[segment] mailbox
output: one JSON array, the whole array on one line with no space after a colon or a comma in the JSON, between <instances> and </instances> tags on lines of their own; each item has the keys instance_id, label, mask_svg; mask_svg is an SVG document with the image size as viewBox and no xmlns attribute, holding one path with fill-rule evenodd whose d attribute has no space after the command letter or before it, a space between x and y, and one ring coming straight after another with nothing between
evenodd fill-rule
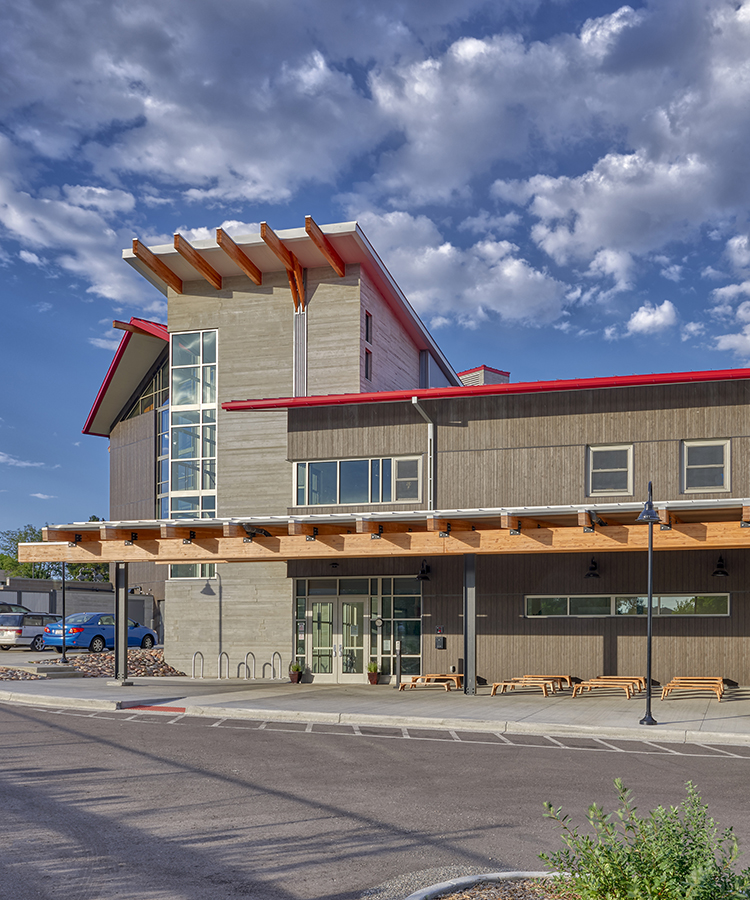
<instances>
[{"instance_id":1,"label":"mailbox","mask_svg":"<svg viewBox=\"0 0 750 900\"><path fill-rule=\"evenodd\" d=\"M435 649L439 650L443 650L447 649L447 640L445 636L441 635L437 635L435 638Z\"/></svg>"}]
</instances>

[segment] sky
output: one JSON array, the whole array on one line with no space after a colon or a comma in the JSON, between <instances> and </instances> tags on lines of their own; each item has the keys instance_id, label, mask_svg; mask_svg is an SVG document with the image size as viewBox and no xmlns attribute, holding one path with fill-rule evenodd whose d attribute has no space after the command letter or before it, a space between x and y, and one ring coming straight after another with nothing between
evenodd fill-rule
<instances>
[{"instance_id":1,"label":"sky","mask_svg":"<svg viewBox=\"0 0 750 900\"><path fill-rule=\"evenodd\" d=\"M229 0L216 5L200 0L17 0L3 5L0 35L0 268L3 320L0 420L0 530L108 516L108 440L80 434L119 339L111 320L138 316L165 322L165 298L120 259L134 236L148 244L171 242L173 232L208 238L219 225L234 234L256 231L261 220L276 230L302 226L307 213L320 224L357 220L457 371L484 364L510 371L512 381L740 367L750 360L750 1L655 0L627 5L600 0Z\"/></svg>"}]
</instances>

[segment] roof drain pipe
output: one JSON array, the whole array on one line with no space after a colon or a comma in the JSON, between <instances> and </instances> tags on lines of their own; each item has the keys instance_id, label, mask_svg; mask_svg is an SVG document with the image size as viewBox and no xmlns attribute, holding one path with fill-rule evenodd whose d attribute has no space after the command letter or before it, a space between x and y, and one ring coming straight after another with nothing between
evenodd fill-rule
<instances>
[{"instance_id":1,"label":"roof drain pipe","mask_svg":"<svg viewBox=\"0 0 750 900\"><path fill-rule=\"evenodd\" d=\"M417 396L413 396L411 402L414 407L428 424L428 436L427 459L428 470L427 475L427 510L435 510L435 423L427 414L424 409L420 404Z\"/></svg>"}]
</instances>

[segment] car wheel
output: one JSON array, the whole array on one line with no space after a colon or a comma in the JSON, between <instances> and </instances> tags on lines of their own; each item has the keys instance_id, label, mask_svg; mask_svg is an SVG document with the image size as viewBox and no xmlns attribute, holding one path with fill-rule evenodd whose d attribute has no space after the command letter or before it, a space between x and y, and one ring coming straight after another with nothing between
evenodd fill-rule
<instances>
[{"instance_id":1,"label":"car wheel","mask_svg":"<svg viewBox=\"0 0 750 900\"><path fill-rule=\"evenodd\" d=\"M44 638L40 635L36 635L33 639L30 645L30 649L34 652L41 652L44 648Z\"/></svg>"},{"instance_id":2,"label":"car wheel","mask_svg":"<svg viewBox=\"0 0 750 900\"><path fill-rule=\"evenodd\" d=\"M10 649L10 645L0 645L0 650L6 651Z\"/></svg>"},{"instance_id":3,"label":"car wheel","mask_svg":"<svg viewBox=\"0 0 750 900\"><path fill-rule=\"evenodd\" d=\"M95 636L90 643L89 650L94 653L102 652L105 648L106 644L105 639L101 636Z\"/></svg>"},{"instance_id":4,"label":"car wheel","mask_svg":"<svg viewBox=\"0 0 750 900\"><path fill-rule=\"evenodd\" d=\"M153 636L149 635L145 635L141 643L141 648L149 650L153 648L155 643Z\"/></svg>"}]
</instances>

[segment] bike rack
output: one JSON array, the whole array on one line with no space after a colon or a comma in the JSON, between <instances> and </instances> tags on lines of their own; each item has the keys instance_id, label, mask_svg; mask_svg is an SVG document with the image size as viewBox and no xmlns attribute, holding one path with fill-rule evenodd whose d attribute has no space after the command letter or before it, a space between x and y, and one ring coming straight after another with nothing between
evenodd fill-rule
<instances>
[{"instance_id":1,"label":"bike rack","mask_svg":"<svg viewBox=\"0 0 750 900\"><path fill-rule=\"evenodd\" d=\"M223 651L219 654L217 663L218 675L219 680L223 679L222 678L222 658L226 657L226 678L228 681L230 677L229 670L229 654L225 651Z\"/></svg>"},{"instance_id":2,"label":"bike rack","mask_svg":"<svg viewBox=\"0 0 750 900\"><path fill-rule=\"evenodd\" d=\"M278 680L283 680L282 671L282 657L280 652L275 651L272 656L271 669L272 667L272 681L277 677L274 673L275 671L275 661L278 656Z\"/></svg>"},{"instance_id":3,"label":"bike rack","mask_svg":"<svg viewBox=\"0 0 750 900\"><path fill-rule=\"evenodd\" d=\"M244 674L243 678L247 681L249 672L248 657L252 656L252 680L256 680L256 659L254 654L250 651L248 651L245 656L243 663L239 664L238 669L238 678L239 676L240 667L244 667Z\"/></svg>"},{"instance_id":4,"label":"bike rack","mask_svg":"<svg viewBox=\"0 0 750 900\"><path fill-rule=\"evenodd\" d=\"M195 679L196 658L200 656L200 678L203 679L204 677L204 659L203 655L200 651L196 651L193 655L192 662L191 679Z\"/></svg>"}]
</instances>

